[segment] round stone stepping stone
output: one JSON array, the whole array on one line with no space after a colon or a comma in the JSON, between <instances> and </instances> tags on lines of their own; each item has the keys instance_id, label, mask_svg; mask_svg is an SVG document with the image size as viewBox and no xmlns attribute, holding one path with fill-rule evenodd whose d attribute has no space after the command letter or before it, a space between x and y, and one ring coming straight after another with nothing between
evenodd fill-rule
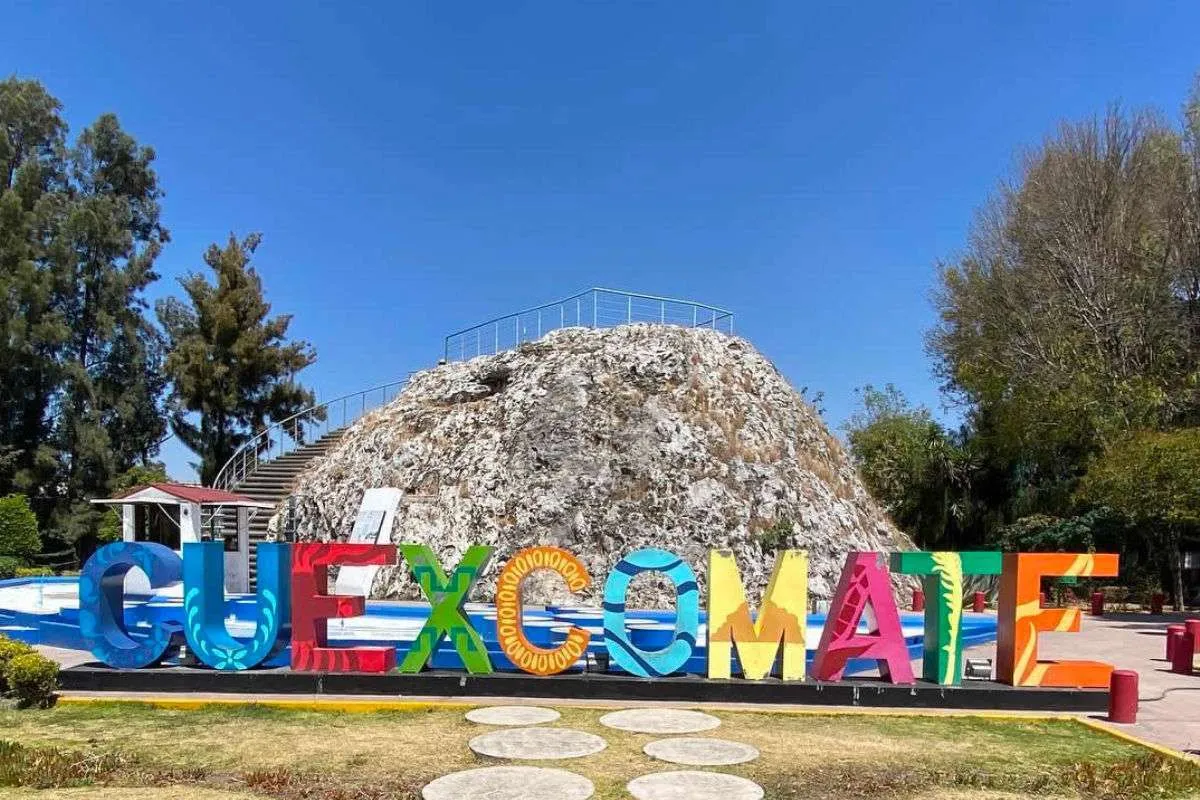
<instances>
[{"instance_id":1,"label":"round stone stepping stone","mask_svg":"<svg viewBox=\"0 0 1200 800\"><path fill-rule=\"evenodd\" d=\"M561 728L530 727L503 729L494 731L474 737L469 742L470 749L480 755L506 759L533 760L551 760L584 757L604 750L608 745L601 737L581 731Z\"/></svg>"},{"instance_id":2,"label":"round stone stepping stone","mask_svg":"<svg viewBox=\"0 0 1200 800\"><path fill-rule=\"evenodd\" d=\"M695 771L674 771L649 774L630 781L626 788L636 800L762 800L765 791L757 784L742 777L720 773Z\"/></svg>"},{"instance_id":3,"label":"round stone stepping stone","mask_svg":"<svg viewBox=\"0 0 1200 800\"><path fill-rule=\"evenodd\" d=\"M692 766L727 766L751 761L759 757L759 751L752 746L732 741L712 738L675 738L652 741L644 747L645 754L659 760L677 764Z\"/></svg>"},{"instance_id":4,"label":"round stone stepping stone","mask_svg":"<svg viewBox=\"0 0 1200 800\"><path fill-rule=\"evenodd\" d=\"M681 709L643 708L619 711L604 715L599 719L600 725L629 732L661 734L665 735L694 733L713 729L720 725L720 719L701 712Z\"/></svg>"},{"instance_id":5,"label":"round stone stepping stone","mask_svg":"<svg viewBox=\"0 0 1200 800\"><path fill-rule=\"evenodd\" d=\"M548 708L532 706L495 706L473 709L465 715L467 720L478 724L504 726L526 726L537 725L557 721L561 715L558 711Z\"/></svg>"},{"instance_id":6,"label":"round stone stepping stone","mask_svg":"<svg viewBox=\"0 0 1200 800\"><path fill-rule=\"evenodd\" d=\"M422 789L422 800L586 800L594 794L594 785L584 777L559 769L517 766L504 766L473 769L450 774L436 779Z\"/></svg>"}]
</instances>

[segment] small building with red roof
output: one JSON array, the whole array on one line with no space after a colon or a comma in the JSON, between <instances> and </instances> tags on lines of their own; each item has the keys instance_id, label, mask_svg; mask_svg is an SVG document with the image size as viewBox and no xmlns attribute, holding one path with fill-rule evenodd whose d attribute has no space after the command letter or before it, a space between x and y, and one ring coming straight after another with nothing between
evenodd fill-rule
<instances>
[{"instance_id":1,"label":"small building with red roof","mask_svg":"<svg viewBox=\"0 0 1200 800\"><path fill-rule=\"evenodd\" d=\"M225 552L225 587L228 592L240 593L249 592L249 520L251 515L272 509L274 504L227 491L191 484L157 482L134 487L109 498L91 500L93 504L119 507L122 523L122 537L125 542L144 541L162 544L182 554L182 546L187 543L206 541L223 541ZM233 509L236 522L232 529L224 524L224 509ZM126 590L136 591L138 587L130 586Z\"/></svg>"}]
</instances>

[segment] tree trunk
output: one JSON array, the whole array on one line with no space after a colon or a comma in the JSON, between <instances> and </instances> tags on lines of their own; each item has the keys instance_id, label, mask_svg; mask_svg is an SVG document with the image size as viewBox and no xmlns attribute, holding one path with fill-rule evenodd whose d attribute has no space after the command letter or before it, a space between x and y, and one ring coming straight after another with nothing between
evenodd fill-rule
<instances>
[{"instance_id":1,"label":"tree trunk","mask_svg":"<svg viewBox=\"0 0 1200 800\"><path fill-rule=\"evenodd\" d=\"M1174 610L1178 612L1184 611L1183 564L1183 558L1181 550L1181 537L1177 531L1172 530L1168 535L1168 542L1170 550L1169 556L1173 582Z\"/></svg>"}]
</instances>

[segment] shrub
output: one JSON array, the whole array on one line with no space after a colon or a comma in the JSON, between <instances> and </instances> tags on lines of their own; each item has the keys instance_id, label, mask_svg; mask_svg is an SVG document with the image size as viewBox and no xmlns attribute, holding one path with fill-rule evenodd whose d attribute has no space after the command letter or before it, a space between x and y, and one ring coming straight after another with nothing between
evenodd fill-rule
<instances>
[{"instance_id":1,"label":"shrub","mask_svg":"<svg viewBox=\"0 0 1200 800\"><path fill-rule=\"evenodd\" d=\"M794 527L792 521L785 519L779 519L770 527L758 533L758 542L764 551L773 552L787 547L794 534Z\"/></svg>"},{"instance_id":2,"label":"shrub","mask_svg":"<svg viewBox=\"0 0 1200 800\"><path fill-rule=\"evenodd\" d=\"M39 552L41 548L36 517L30 507L27 496L16 494L0 498L0 555L27 558Z\"/></svg>"},{"instance_id":3,"label":"shrub","mask_svg":"<svg viewBox=\"0 0 1200 800\"><path fill-rule=\"evenodd\" d=\"M55 691L58 686L59 665L55 662L34 651L13 656L9 661L4 671L5 681L8 685L10 693L17 697L18 707L25 708L33 707L47 708L53 705L56 699Z\"/></svg>"},{"instance_id":4,"label":"shrub","mask_svg":"<svg viewBox=\"0 0 1200 800\"><path fill-rule=\"evenodd\" d=\"M15 570L15 577L19 578L28 577L45 577L54 575L53 570L47 567L17 567Z\"/></svg>"},{"instance_id":5,"label":"shrub","mask_svg":"<svg viewBox=\"0 0 1200 800\"><path fill-rule=\"evenodd\" d=\"M19 641L0 636L0 692L7 692L8 687L4 676L9 662L15 657L35 652L31 646Z\"/></svg>"},{"instance_id":6,"label":"shrub","mask_svg":"<svg viewBox=\"0 0 1200 800\"><path fill-rule=\"evenodd\" d=\"M0 580L5 579L9 579L15 577L18 569L22 567L24 563L21 559L11 556L0 556Z\"/></svg>"}]
</instances>

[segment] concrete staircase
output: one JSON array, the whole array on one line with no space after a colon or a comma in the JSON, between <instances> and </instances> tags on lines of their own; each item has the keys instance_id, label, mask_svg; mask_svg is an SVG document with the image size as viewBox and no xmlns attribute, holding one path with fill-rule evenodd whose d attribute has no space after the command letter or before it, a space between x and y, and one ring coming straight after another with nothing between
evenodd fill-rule
<instances>
[{"instance_id":1,"label":"concrete staircase","mask_svg":"<svg viewBox=\"0 0 1200 800\"><path fill-rule=\"evenodd\" d=\"M262 461L238 483L231 487L231 491L259 500L270 502L277 506L288 497L299 475L314 461L320 458L335 447L346 429L342 428L332 431L311 443L270 461ZM257 571L256 558L256 545L266 539L268 522L275 512L264 509L252 515L249 524L250 554L250 571L252 584ZM221 522L227 534L235 530L235 515L230 511L225 511Z\"/></svg>"}]
</instances>

